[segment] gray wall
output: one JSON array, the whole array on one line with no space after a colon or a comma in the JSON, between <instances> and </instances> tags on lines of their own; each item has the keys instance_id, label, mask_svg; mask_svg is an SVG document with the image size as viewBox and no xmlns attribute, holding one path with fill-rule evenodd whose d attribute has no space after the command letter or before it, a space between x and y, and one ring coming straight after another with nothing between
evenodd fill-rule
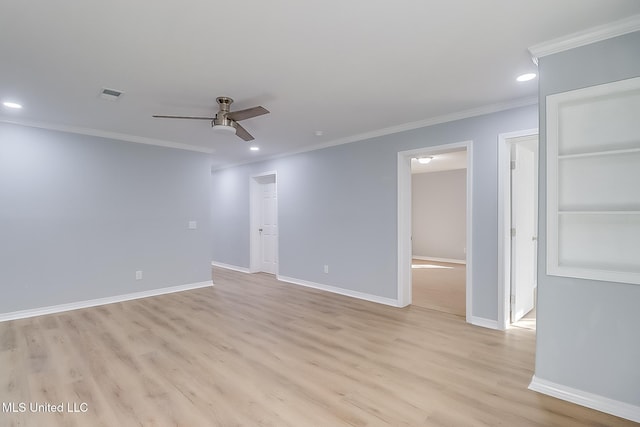
<instances>
[{"instance_id":1,"label":"gray wall","mask_svg":"<svg viewBox=\"0 0 640 427\"><path fill-rule=\"evenodd\" d=\"M466 232L466 169L412 174L412 252L414 256L442 258L457 260L465 260Z\"/></svg>"},{"instance_id":2,"label":"gray wall","mask_svg":"<svg viewBox=\"0 0 640 427\"><path fill-rule=\"evenodd\" d=\"M278 170L279 252L279 271L281 275L393 299L397 298L397 153L401 151L469 140L474 140L473 181L474 264L472 274L474 285L472 315L497 321L497 137L499 133L537 127L537 106L529 106L417 129L357 142L217 171L214 175L214 261L249 268L249 176L263 172ZM323 264L330 265L330 274L323 274Z\"/></svg>"},{"instance_id":3,"label":"gray wall","mask_svg":"<svg viewBox=\"0 0 640 427\"><path fill-rule=\"evenodd\" d=\"M609 82L640 76L640 31L631 34L541 58L539 63L540 85L540 168L538 287L536 377L634 405L640 405L640 324L638 320L640 301L640 286L636 285L546 276L546 144L545 99L547 95Z\"/></svg>"},{"instance_id":4,"label":"gray wall","mask_svg":"<svg viewBox=\"0 0 640 427\"><path fill-rule=\"evenodd\" d=\"M210 158L204 154L0 123L0 294L0 313L43 307L210 280L211 245ZM199 222L196 230L187 230L190 219ZM143 280L135 281L135 270L143 270Z\"/></svg>"}]
</instances>

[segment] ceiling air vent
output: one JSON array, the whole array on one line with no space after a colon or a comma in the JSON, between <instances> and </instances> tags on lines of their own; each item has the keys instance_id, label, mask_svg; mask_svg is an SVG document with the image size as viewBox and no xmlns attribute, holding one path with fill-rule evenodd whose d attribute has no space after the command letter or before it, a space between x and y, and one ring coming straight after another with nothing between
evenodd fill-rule
<instances>
[{"instance_id":1,"label":"ceiling air vent","mask_svg":"<svg viewBox=\"0 0 640 427\"><path fill-rule=\"evenodd\" d=\"M106 99L112 101L118 100L123 94L125 92L117 90L106 88L102 88L102 89L99 96L104 99Z\"/></svg>"}]
</instances>

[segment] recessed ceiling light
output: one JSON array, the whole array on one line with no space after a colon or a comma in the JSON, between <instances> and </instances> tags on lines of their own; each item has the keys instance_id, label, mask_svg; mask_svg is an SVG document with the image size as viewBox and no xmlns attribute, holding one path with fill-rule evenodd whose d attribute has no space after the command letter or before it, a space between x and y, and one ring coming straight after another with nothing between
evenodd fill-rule
<instances>
[{"instance_id":1,"label":"recessed ceiling light","mask_svg":"<svg viewBox=\"0 0 640 427\"><path fill-rule=\"evenodd\" d=\"M417 159L418 163L422 164L426 164L430 163L433 159L433 157L431 156L427 157L421 157Z\"/></svg>"},{"instance_id":2,"label":"recessed ceiling light","mask_svg":"<svg viewBox=\"0 0 640 427\"><path fill-rule=\"evenodd\" d=\"M14 102L7 101L3 102L3 104L5 107L15 109L19 109L23 108L21 104L16 103Z\"/></svg>"},{"instance_id":3,"label":"recessed ceiling light","mask_svg":"<svg viewBox=\"0 0 640 427\"><path fill-rule=\"evenodd\" d=\"M314 132L315 136L323 136L324 132L321 130L317 130Z\"/></svg>"},{"instance_id":4,"label":"recessed ceiling light","mask_svg":"<svg viewBox=\"0 0 640 427\"><path fill-rule=\"evenodd\" d=\"M259 147L255 146L251 146L250 149L252 151L259 151L260 149Z\"/></svg>"},{"instance_id":5,"label":"recessed ceiling light","mask_svg":"<svg viewBox=\"0 0 640 427\"><path fill-rule=\"evenodd\" d=\"M516 80L519 82L524 82L532 80L536 77L536 74L534 73L527 73L519 76L518 76Z\"/></svg>"}]
</instances>

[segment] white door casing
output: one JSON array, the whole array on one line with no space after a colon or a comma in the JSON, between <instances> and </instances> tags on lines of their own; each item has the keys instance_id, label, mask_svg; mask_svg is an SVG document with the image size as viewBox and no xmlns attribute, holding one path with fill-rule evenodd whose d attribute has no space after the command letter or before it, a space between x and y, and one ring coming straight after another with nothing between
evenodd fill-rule
<instances>
[{"instance_id":1,"label":"white door casing","mask_svg":"<svg viewBox=\"0 0 640 427\"><path fill-rule=\"evenodd\" d=\"M512 237L511 276L511 322L516 322L534 308L536 241L535 211L536 207L535 198L535 152L515 142L512 146L512 161L511 182L511 199L512 203L511 216Z\"/></svg>"},{"instance_id":2,"label":"white door casing","mask_svg":"<svg viewBox=\"0 0 640 427\"><path fill-rule=\"evenodd\" d=\"M397 253L397 306L404 307L411 304L412 298L412 276L411 272L412 252L411 235L412 231L411 210L411 158L426 155L434 155L452 151L467 150L466 237L466 322L488 327L497 328L493 324L488 325L480 319L474 318L472 314L473 288L472 278L473 264L472 238L473 234L472 225L473 211L473 144L471 140L462 142L432 146L427 146L422 148L397 152L397 234L398 238Z\"/></svg>"}]
</instances>

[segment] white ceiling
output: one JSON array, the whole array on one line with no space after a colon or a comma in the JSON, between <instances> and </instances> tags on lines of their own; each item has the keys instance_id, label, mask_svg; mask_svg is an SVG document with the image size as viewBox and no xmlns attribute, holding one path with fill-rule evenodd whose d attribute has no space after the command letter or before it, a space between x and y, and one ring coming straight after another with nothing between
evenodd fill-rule
<instances>
[{"instance_id":1,"label":"white ceiling","mask_svg":"<svg viewBox=\"0 0 640 427\"><path fill-rule=\"evenodd\" d=\"M113 0L101 2L81 0L31 1L0 0L0 100L14 99L25 105L19 112L0 108L0 120L45 125L62 129L81 128L88 133L118 135L130 140L186 145L194 149L214 151L212 163L217 167L354 139L384 129L492 104L521 103L536 97L538 82L515 83L515 75L535 69L526 48L561 36L640 13L639 0L455 0L360 0L342 1L244 0L223 2L218 0L152 1ZM208 122L152 119L151 114L212 115L216 110L215 98L221 94L235 99L234 110L263 104L272 113L242 122L262 150L254 154L240 138L213 132ZM98 98L101 87L124 90L125 95L115 103Z\"/></svg>"}]
</instances>

